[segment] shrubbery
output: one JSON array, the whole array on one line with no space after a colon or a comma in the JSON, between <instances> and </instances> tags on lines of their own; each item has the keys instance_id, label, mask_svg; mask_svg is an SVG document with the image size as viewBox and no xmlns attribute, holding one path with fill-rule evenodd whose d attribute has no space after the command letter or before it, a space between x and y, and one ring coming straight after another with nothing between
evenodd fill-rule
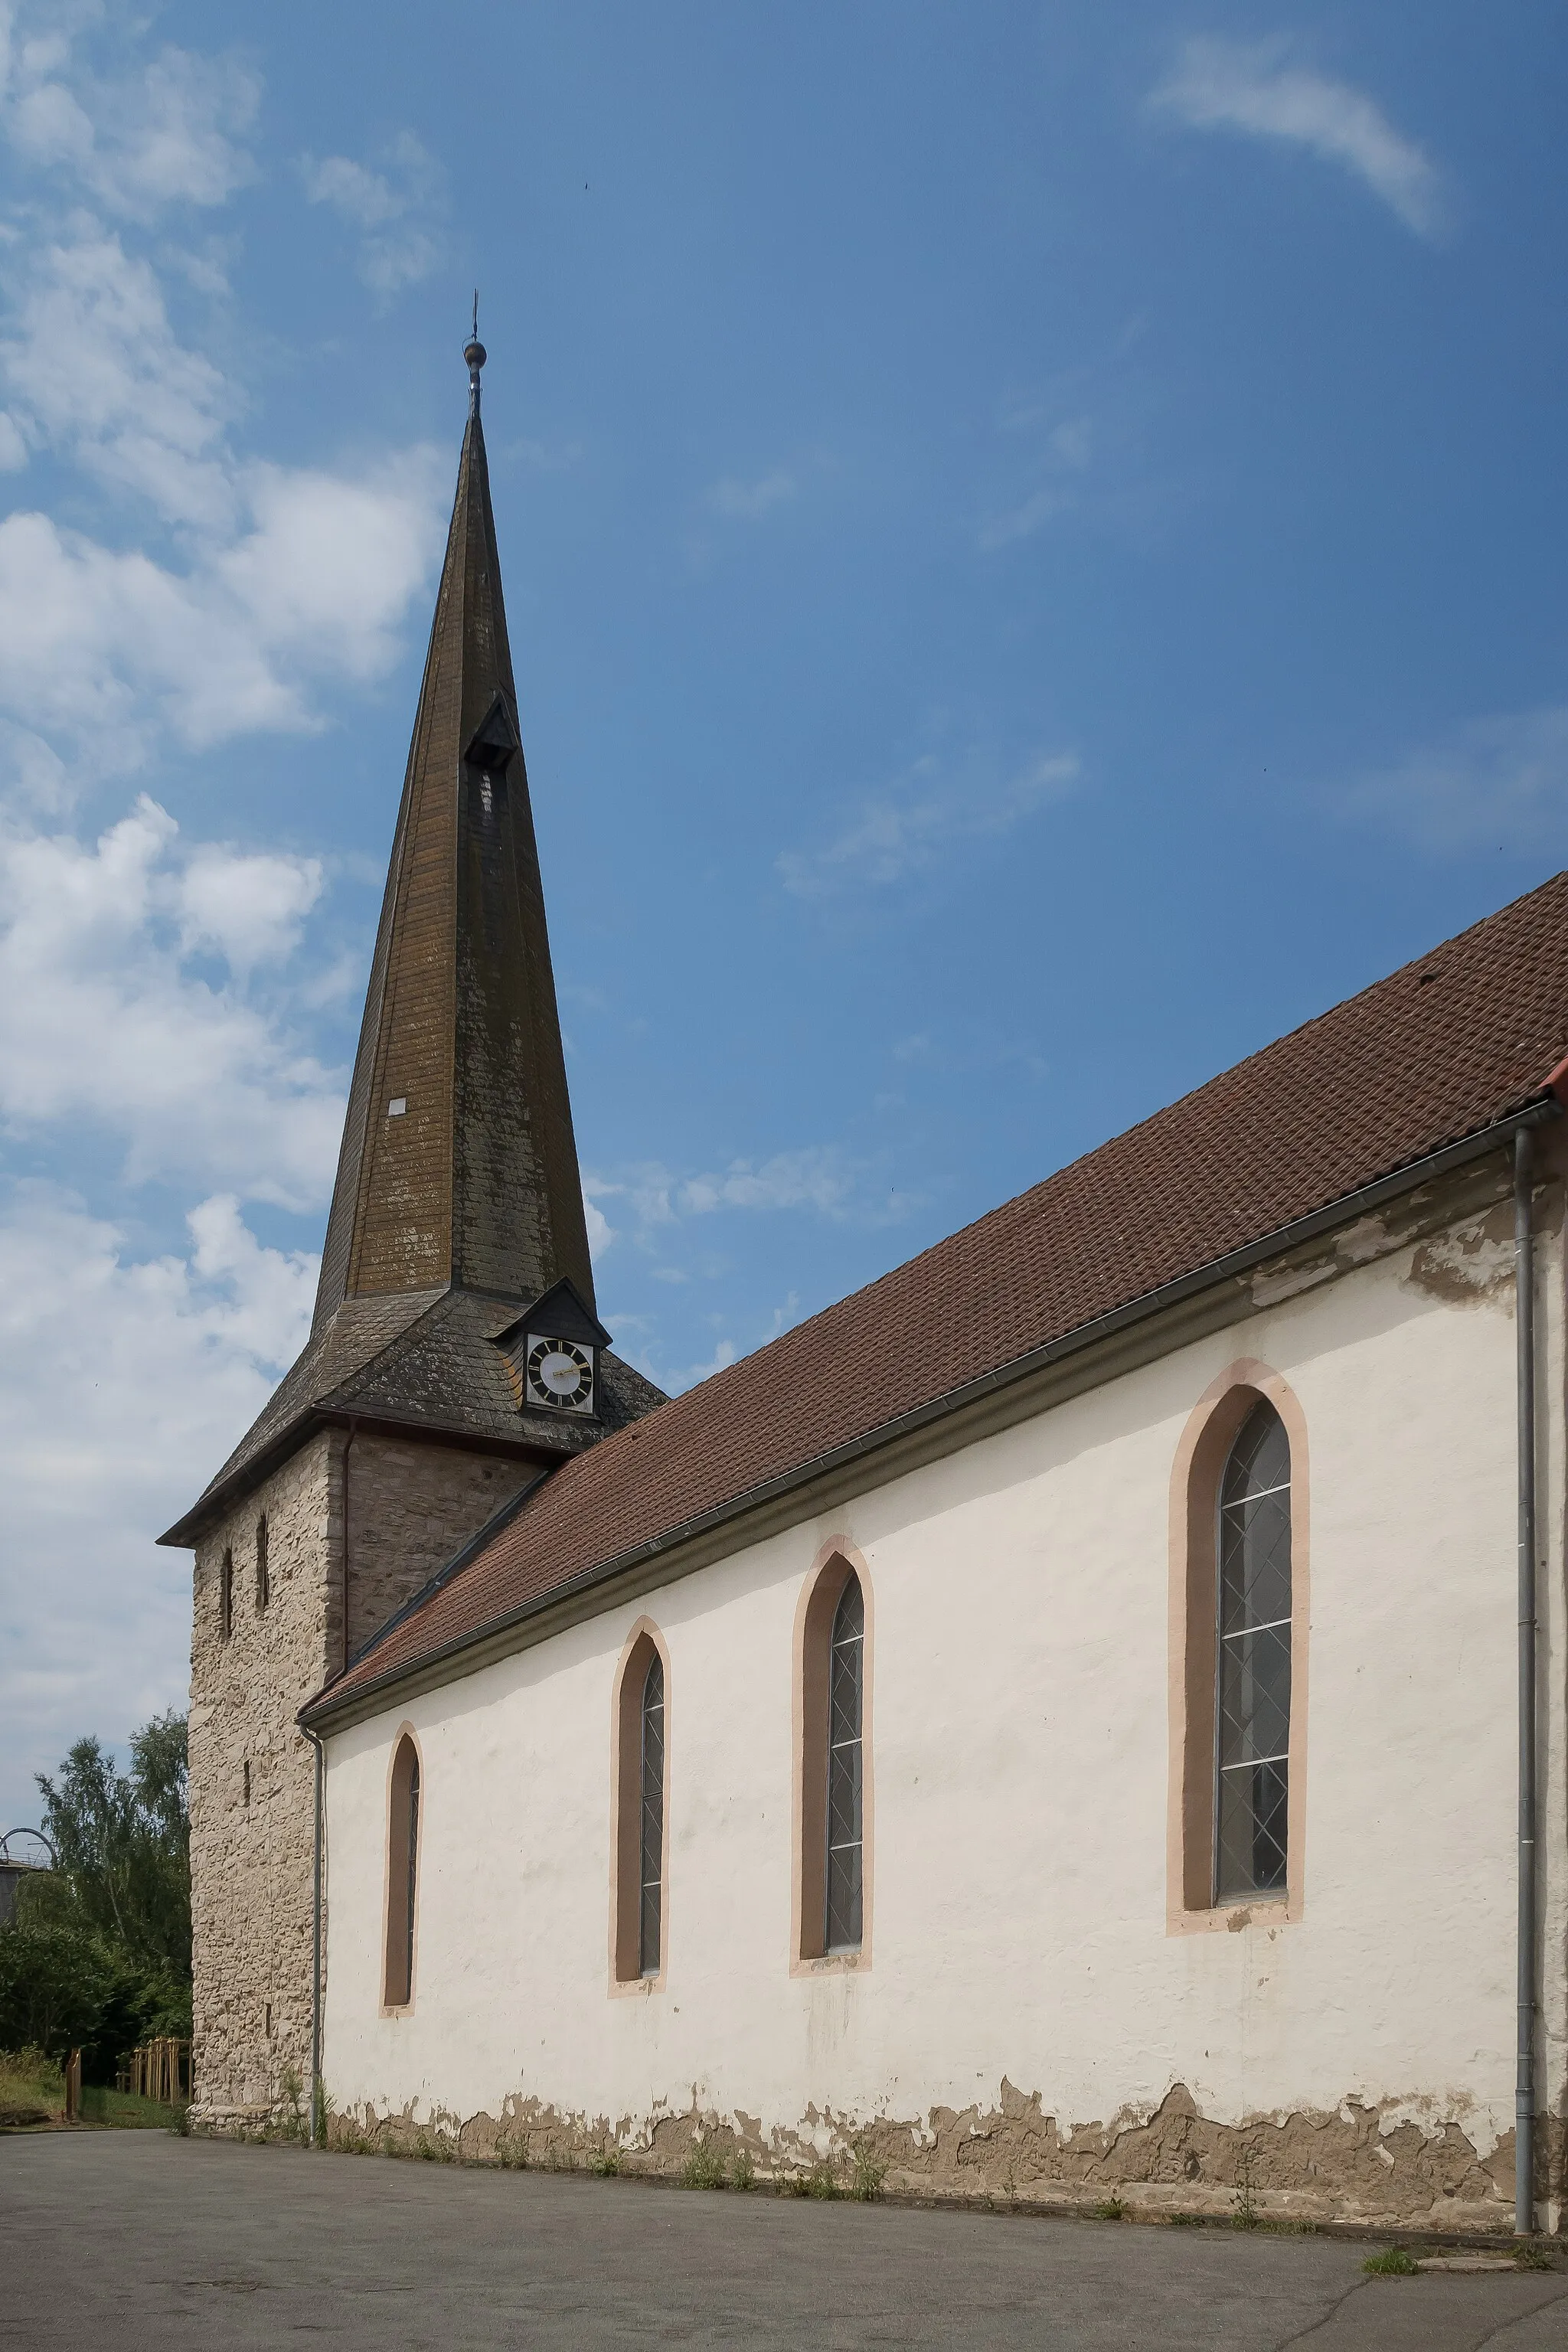
<instances>
[{"instance_id":1,"label":"shrubbery","mask_svg":"<svg viewBox=\"0 0 1568 2352\"><path fill-rule=\"evenodd\" d=\"M121 1774L94 1738L77 1742L56 1780L38 1775L46 1832L57 1854L57 1869L23 1881L13 1922L0 1935L0 2049L34 2048L55 2059L79 2046L86 2082L111 2083L121 2054L153 2035L189 2035L191 2028L189 1853L185 1719L171 1711L132 1735L130 1774Z\"/></svg>"}]
</instances>

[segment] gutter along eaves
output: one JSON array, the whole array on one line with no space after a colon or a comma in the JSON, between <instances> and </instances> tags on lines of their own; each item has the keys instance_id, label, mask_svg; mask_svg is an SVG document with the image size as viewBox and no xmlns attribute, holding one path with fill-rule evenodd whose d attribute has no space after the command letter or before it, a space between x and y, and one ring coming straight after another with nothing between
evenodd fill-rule
<instances>
[{"instance_id":1,"label":"gutter along eaves","mask_svg":"<svg viewBox=\"0 0 1568 2352\"><path fill-rule=\"evenodd\" d=\"M332 1699L331 1685L299 1711L300 1725L340 1727L378 1712L385 1696L405 1683L453 1679L436 1671L480 1648L500 1655L511 1633L653 1562L666 1568L674 1555L711 1531L826 1481L847 1466L891 1448L901 1439L963 1412L1123 1332L1311 1241L1510 1143L1518 1131L1561 1117L1563 1108L1551 1093L1541 1093L1479 1129L1415 1160L1215 1260L1210 1261L879 1426L746 1490L609 1559Z\"/></svg>"}]
</instances>

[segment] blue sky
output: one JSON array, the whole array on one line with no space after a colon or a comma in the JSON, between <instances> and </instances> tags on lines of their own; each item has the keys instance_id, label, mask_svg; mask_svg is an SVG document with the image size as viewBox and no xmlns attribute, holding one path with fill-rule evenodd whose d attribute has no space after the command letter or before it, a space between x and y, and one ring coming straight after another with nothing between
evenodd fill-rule
<instances>
[{"instance_id":1,"label":"blue sky","mask_svg":"<svg viewBox=\"0 0 1568 2352\"><path fill-rule=\"evenodd\" d=\"M605 1317L624 1350L669 1387L701 1377L1556 869L1568 801L1565 649L1563 22L1547 1L1298 7L1047 5L317 6L0 6L0 1829L34 1812L30 1777L89 1727L113 1740L185 1685L189 1560L152 1546L245 1428L302 1335L463 418L468 290L480 287L489 441L520 695Z\"/></svg>"}]
</instances>

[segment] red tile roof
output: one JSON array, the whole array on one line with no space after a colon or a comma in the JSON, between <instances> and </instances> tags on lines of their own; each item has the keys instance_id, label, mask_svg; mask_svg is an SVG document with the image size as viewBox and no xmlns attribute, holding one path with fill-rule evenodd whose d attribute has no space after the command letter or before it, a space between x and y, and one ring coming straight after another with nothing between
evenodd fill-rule
<instances>
[{"instance_id":1,"label":"red tile roof","mask_svg":"<svg viewBox=\"0 0 1568 2352\"><path fill-rule=\"evenodd\" d=\"M558 1468L464 1565L394 1622L322 1696L328 1708L489 1629L607 1563L963 1388L968 1383L1483 1129L1541 1097L1568 1048L1568 872L1321 1015L896 1269Z\"/></svg>"}]
</instances>

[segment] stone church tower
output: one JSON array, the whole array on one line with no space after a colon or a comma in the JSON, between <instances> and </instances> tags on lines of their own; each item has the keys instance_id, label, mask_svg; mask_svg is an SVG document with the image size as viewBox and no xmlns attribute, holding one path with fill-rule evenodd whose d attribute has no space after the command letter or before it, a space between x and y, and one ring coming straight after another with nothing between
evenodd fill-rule
<instances>
[{"instance_id":1,"label":"stone church tower","mask_svg":"<svg viewBox=\"0 0 1568 2352\"><path fill-rule=\"evenodd\" d=\"M483 346L468 346L471 396L454 507L372 968L310 1335L302 1355L194 1507L160 1540L195 1549L190 1727L196 2118L237 2129L276 2106L286 2072L310 2079L315 1760L295 1715L407 1602L560 1460L661 1402L658 1391L610 1353L594 1315L593 1280L502 597L479 404ZM591 1401L552 1405L516 1341L536 1303L556 1292L547 1328L598 1348Z\"/></svg>"}]
</instances>

